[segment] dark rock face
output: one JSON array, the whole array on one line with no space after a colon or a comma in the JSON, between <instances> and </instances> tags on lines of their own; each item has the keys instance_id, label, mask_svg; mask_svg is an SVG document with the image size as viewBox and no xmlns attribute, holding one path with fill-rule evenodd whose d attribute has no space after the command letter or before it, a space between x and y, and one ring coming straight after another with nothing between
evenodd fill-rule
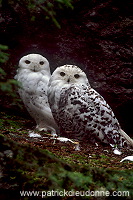
<instances>
[{"instance_id":1,"label":"dark rock face","mask_svg":"<svg viewBox=\"0 0 133 200\"><path fill-rule=\"evenodd\" d=\"M113 109L123 129L131 136L133 128L132 117L132 113L131 109L133 100L133 85L132 81L133 77L132 62L133 51L132 30L133 23L132 12L132 1L128 0L126 2L122 2L119 0L110 0L106 1L102 0L98 1L93 0L91 1L77 1L74 6L74 10L57 11L57 17L62 28L58 29L52 25L48 25L40 14L38 17L38 23L29 21L24 17L20 16L18 11L20 8L16 6L14 11L11 12L12 9L4 10L0 23L2 26L1 33L4 39L4 42L8 41L11 57L10 62L16 65L21 56L25 55L25 54L34 52L42 54L48 59L51 65L51 71L53 71L57 66L67 64L75 64L82 68L87 74L91 85L103 96ZM15 69L11 69L11 77L15 73ZM24 9L21 7L22 12L26 13ZM9 19L6 22L5 18Z\"/></svg>"}]
</instances>

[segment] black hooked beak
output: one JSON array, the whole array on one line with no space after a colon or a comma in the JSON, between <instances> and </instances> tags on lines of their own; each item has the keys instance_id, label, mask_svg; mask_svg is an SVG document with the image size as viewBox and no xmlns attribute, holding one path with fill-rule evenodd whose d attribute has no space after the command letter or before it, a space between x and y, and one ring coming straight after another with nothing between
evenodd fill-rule
<instances>
[{"instance_id":1,"label":"black hooked beak","mask_svg":"<svg viewBox=\"0 0 133 200\"><path fill-rule=\"evenodd\" d=\"M70 78L68 78L67 82L69 83L70 82Z\"/></svg>"},{"instance_id":2,"label":"black hooked beak","mask_svg":"<svg viewBox=\"0 0 133 200\"><path fill-rule=\"evenodd\" d=\"M37 66L35 64L33 70L35 73L37 70Z\"/></svg>"}]
</instances>

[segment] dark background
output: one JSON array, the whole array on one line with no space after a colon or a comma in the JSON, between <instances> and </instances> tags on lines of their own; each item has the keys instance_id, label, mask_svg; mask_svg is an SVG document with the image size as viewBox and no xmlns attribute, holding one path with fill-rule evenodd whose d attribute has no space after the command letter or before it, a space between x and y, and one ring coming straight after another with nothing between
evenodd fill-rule
<instances>
[{"instance_id":1,"label":"dark background","mask_svg":"<svg viewBox=\"0 0 133 200\"><path fill-rule=\"evenodd\" d=\"M0 5L0 44L6 45L8 46L9 60L5 63L1 64L1 66L7 74L5 80L14 78L19 60L23 55L30 53L39 53L46 57L50 61L51 72L58 66L66 64L74 64L79 66L87 73L91 86L101 94L112 108L122 127L126 133L132 136L133 124L133 82L132 84L133 76L132 61L133 51L133 18L132 14L133 8L133 4L131 0L124 1L116 0L81 0L72 1L72 7L63 3L61 7L56 1L49 1L54 6L49 8L48 12L40 8L36 3L34 9L28 7L25 0L21 1L12 1L4 0ZM23 115L28 112L23 108L19 108L10 95L2 92L2 96L0 104L3 110L10 111L12 114ZM33 1L33 4L38 1Z\"/></svg>"}]
</instances>

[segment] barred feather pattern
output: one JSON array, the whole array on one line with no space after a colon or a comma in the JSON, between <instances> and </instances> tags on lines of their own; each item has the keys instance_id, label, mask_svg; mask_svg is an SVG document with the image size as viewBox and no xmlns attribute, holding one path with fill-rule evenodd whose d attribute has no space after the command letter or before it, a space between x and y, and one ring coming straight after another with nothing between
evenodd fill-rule
<instances>
[{"instance_id":1,"label":"barred feather pattern","mask_svg":"<svg viewBox=\"0 0 133 200\"><path fill-rule=\"evenodd\" d=\"M48 96L51 109L55 120L60 128L61 132L65 133L69 132L71 138L75 138L82 141L89 141L94 143L98 140L102 141L101 142L122 147L130 145L133 146L132 140L128 141L126 139L121 133L121 129L120 125L113 112L110 106L106 102L102 96L91 87L85 74L81 69L81 71L77 70L77 66L67 65L58 67L52 75L49 85ZM66 78L59 77L59 72L61 75L61 71L66 74ZM75 80L75 74L79 74L78 80ZM80 77L84 77L81 80Z\"/></svg>"}]
</instances>

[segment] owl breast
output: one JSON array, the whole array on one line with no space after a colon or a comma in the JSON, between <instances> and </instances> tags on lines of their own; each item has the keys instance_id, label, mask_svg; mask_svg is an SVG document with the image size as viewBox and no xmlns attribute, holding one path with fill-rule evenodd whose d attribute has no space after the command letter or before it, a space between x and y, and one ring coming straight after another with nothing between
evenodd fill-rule
<instances>
[{"instance_id":1,"label":"owl breast","mask_svg":"<svg viewBox=\"0 0 133 200\"><path fill-rule=\"evenodd\" d=\"M72 85L71 87L67 88L62 88L60 92L60 98L58 98L58 102L56 102L56 107L54 107L55 103L50 105L53 112L53 115L62 131L61 130L62 133L71 132L70 137L73 138L80 139L82 140L86 138L89 140L94 140L94 142L96 138L100 138L103 142L107 142L104 136L106 134L108 138L109 136L108 131L107 131L109 127L110 133L111 133L112 128L116 127L116 131L118 131L119 127L119 126L118 122L110 108L106 103L105 101L96 91L89 87L84 85ZM105 127L106 125L106 129L105 131Z\"/></svg>"}]
</instances>

